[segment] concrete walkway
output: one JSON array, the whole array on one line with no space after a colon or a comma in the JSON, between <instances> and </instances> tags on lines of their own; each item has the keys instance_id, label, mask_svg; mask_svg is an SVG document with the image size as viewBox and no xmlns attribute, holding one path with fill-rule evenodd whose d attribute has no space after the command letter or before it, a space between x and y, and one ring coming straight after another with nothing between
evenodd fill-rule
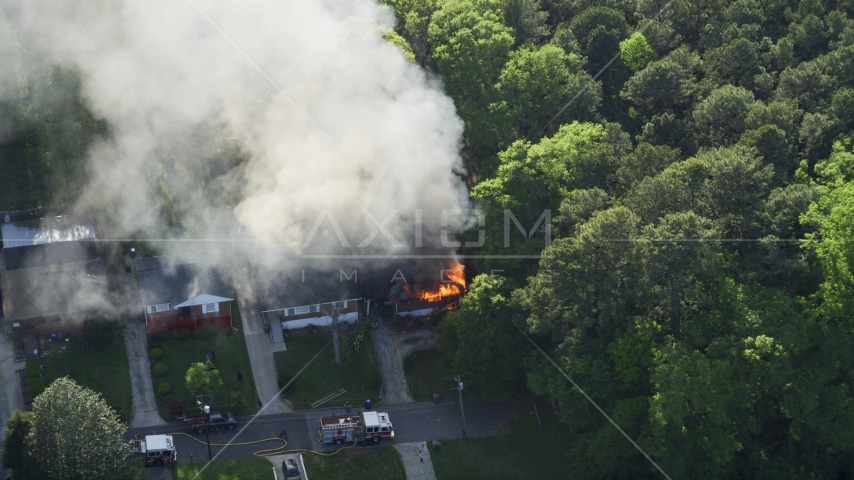
<instances>
[{"instance_id":1,"label":"concrete walkway","mask_svg":"<svg viewBox=\"0 0 854 480\"><path fill-rule=\"evenodd\" d=\"M405 332L395 332L385 325L385 321L380 321L378 327L371 332L372 340L383 380L382 401L384 405L414 402L409 393L403 365L404 358L414 352L438 347L437 331L429 327L425 327Z\"/></svg>"},{"instance_id":2,"label":"concrete walkway","mask_svg":"<svg viewBox=\"0 0 854 480\"><path fill-rule=\"evenodd\" d=\"M429 449L427 447L426 442L416 442L412 443L396 444L393 447L400 453L405 471L407 480L436 480Z\"/></svg>"},{"instance_id":3,"label":"concrete walkway","mask_svg":"<svg viewBox=\"0 0 854 480\"><path fill-rule=\"evenodd\" d=\"M0 339L0 380L3 383L0 389L0 423L0 440L5 440L5 430L9 419L16 410L23 410L18 381L15 371L25 368L25 362L16 362L14 358L14 347L10 338L3 336Z\"/></svg>"},{"instance_id":4,"label":"concrete walkway","mask_svg":"<svg viewBox=\"0 0 854 480\"><path fill-rule=\"evenodd\" d=\"M271 347L269 334L264 331L253 280L250 273L248 260L244 252L236 251L231 257L229 268L240 314L254 379L258 396L265 405L270 404L262 411L265 416L293 411L281 399L278 393L279 388L276 368L273 355L274 351Z\"/></svg>"},{"instance_id":5,"label":"concrete walkway","mask_svg":"<svg viewBox=\"0 0 854 480\"><path fill-rule=\"evenodd\" d=\"M133 404L133 416L130 427L146 427L166 424L158 412L152 379L144 315L134 269L129 272L124 269L126 264L134 265L129 258L119 253L109 257L115 268L111 280L116 287L112 297L113 304L125 323L124 339L129 365Z\"/></svg>"},{"instance_id":6,"label":"concrete walkway","mask_svg":"<svg viewBox=\"0 0 854 480\"><path fill-rule=\"evenodd\" d=\"M154 393L149 359L147 339L144 325L132 321L126 324L125 335L125 345L129 361L131 382L133 397L133 418L130 427L146 427L166 424L159 414Z\"/></svg>"}]
</instances>

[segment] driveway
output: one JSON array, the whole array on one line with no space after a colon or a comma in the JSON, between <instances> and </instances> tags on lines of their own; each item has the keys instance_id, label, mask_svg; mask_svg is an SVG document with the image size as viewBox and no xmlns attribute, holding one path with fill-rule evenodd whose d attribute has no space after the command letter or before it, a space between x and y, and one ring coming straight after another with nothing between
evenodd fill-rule
<instances>
[{"instance_id":1,"label":"driveway","mask_svg":"<svg viewBox=\"0 0 854 480\"><path fill-rule=\"evenodd\" d=\"M397 332L390 329L384 320L379 320L378 327L371 332L371 336L380 370L383 378L382 401L383 405L415 402L408 393L408 385L403 367L405 357L414 352L438 347L438 335L435 329L429 326L404 332Z\"/></svg>"},{"instance_id":2,"label":"driveway","mask_svg":"<svg viewBox=\"0 0 854 480\"><path fill-rule=\"evenodd\" d=\"M148 350L147 338L144 325L137 322L133 321L126 324L125 335L125 344L129 361L131 382L133 395L133 418L130 427L145 427L161 425L165 424L158 411L152 381Z\"/></svg>"},{"instance_id":3,"label":"driveway","mask_svg":"<svg viewBox=\"0 0 854 480\"><path fill-rule=\"evenodd\" d=\"M249 269L249 262L243 249L236 248L231 256L229 268L243 327L249 356L258 395L265 407L262 414L269 415L285 413L291 410L287 405L282 402L279 392L277 373L269 336L264 330L254 286L254 282Z\"/></svg>"}]
</instances>

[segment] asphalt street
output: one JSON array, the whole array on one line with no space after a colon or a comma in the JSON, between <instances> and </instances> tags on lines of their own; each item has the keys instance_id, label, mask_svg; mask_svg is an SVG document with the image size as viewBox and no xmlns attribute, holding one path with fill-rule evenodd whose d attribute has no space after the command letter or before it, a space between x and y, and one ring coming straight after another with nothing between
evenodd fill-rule
<instances>
[{"instance_id":1,"label":"asphalt street","mask_svg":"<svg viewBox=\"0 0 854 480\"><path fill-rule=\"evenodd\" d=\"M217 459L239 458L251 456L256 451L281 445L278 441L246 445L233 445L248 442L279 437L283 430L287 432L288 450L336 450L336 445L324 445L316 441L319 417L346 413L343 408L258 416L239 436L235 436L252 417L240 417L238 426L234 430L210 431L211 444L225 444L234 439L230 447L211 446L211 451L214 456L222 450ZM408 403L380 407L376 410L389 413L395 432L395 439L383 439L379 445L461 438L463 425L459 403ZM470 398L463 398L468 438L495 434L498 428L512 417L513 408L510 402L495 404L474 403ZM183 435L175 435L174 439L178 453L178 463L206 461L208 457L205 435L187 431L183 423L174 423L155 427L130 429L126 438L133 438L134 434L146 435L178 432L187 434L201 441L201 443ZM370 448L374 445L359 445L355 448ZM362 411L354 408L353 413Z\"/></svg>"}]
</instances>

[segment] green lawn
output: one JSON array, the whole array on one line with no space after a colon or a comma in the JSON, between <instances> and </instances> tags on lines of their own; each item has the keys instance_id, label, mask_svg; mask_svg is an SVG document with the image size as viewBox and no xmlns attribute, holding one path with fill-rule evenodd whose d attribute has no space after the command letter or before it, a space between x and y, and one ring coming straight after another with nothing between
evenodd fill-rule
<instances>
[{"instance_id":1,"label":"green lawn","mask_svg":"<svg viewBox=\"0 0 854 480\"><path fill-rule=\"evenodd\" d=\"M262 480L274 478L273 465L268 459L257 457L213 461L196 480ZM179 464L172 467L172 472L174 480L188 480L193 478L206 462L198 462L193 465L185 464Z\"/></svg>"},{"instance_id":2,"label":"green lawn","mask_svg":"<svg viewBox=\"0 0 854 480\"><path fill-rule=\"evenodd\" d=\"M400 456L396 450L390 446L346 449L333 456L322 456L314 454L303 454L306 472L310 480L374 480L378 479L389 480L404 480L406 476Z\"/></svg>"},{"instance_id":3,"label":"green lawn","mask_svg":"<svg viewBox=\"0 0 854 480\"><path fill-rule=\"evenodd\" d=\"M374 356L370 338L367 334L358 352L353 352L351 361L344 365L335 365L334 360L334 351L331 345L298 377L285 392L285 396L291 400L295 408L305 408L305 401L309 404L326 396L341 388L346 389L346 393L334 399L325 406L342 405L348 399L354 406L361 405L365 398L378 399L381 380ZM276 364L279 375L279 386L283 386L319 351L331 341L331 334L326 329L309 334L302 333L286 337L287 351L276 354ZM342 337L342 343L351 341L352 336Z\"/></svg>"},{"instance_id":4,"label":"green lawn","mask_svg":"<svg viewBox=\"0 0 854 480\"><path fill-rule=\"evenodd\" d=\"M185 374L190 365L195 362L204 362L211 349L216 349L217 360L213 363L220 371L223 381L223 388L213 395L214 409L224 410L240 415L254 414L257 410L257 395L245 340L241 333L230 333L225 329L214 339L200 339L192 338L180 340L176 339L162 340L149 336L149 349L161 348L164 354L159 360L151 359L152 373L157 362L167 364L168 372L164 375L152 374L155 393L160 383L170 383L171 389L170 397L184 399L184 410L186 414L195 414L197 409L194 398L187 390L185 384ZM166 408L166 400L162 395L156 394L161 417L169 422L173 417ZM240 405L233 405L231 398L231 392L238 392L242 398ZM237 380L237 371L244 373L242 381Z\"/></svg>"},{"instance_id":5,"label":"green lawn","mask_svg":"<svg viewBox=\"0 0 854 480\"><path fill-rule=\"evenodd\" d=\"M440 393L442 398L456 398L457 394L452 374L443 370L442 365L442 356L437 349L432 349L413 353L404 359L404 369L411 397L417 401L431 401L433 393Z\"/></svg>"},{"instance_id":6,"label":"green lawn","mask_svg":"<svg viewBox=\"0 0 854 480\"><path fill-rule=\"evenodd\" d=\"M64 376L68 376L79 384L102 394L106 402L118 412L123 421L129 422L132 411L132 394L128 359L124 343L122 338L116 338L110 346L100 348L87 353L79 353L73 350L60 351L60 346L54 346L52 354L43 357L45 384L49 385L51 381Z\"/></svg>"},{"instance_id":7,"label":"green lawn","mask_svg":"<svg viewBox=\"0 0 854 480\"><path fill-rule=\"evenodd\" d=\"M542 417L543 425L538 425L533 412L521 411L519 418L507 425L503 434L497 436L459 440L442 441L438 449L432 451L431 456L437 480L504 479L564 479L572 477L573 467L566 456L567 444L571 439L566 426L559 423L556 417Z\"/></svg>"}]
</instances>

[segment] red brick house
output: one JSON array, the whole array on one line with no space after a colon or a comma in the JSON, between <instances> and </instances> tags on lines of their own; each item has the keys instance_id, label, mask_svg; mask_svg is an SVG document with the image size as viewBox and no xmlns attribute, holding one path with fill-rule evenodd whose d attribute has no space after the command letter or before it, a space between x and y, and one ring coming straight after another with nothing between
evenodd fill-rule
<instances>
[{"instance_id":1,"label":"red brick house","mask_svg":"<svg viewBox=\"0 0 854 480\"><path fill-rule=\"evenodd\" d=\"M221 329L231 327L231 303L234 299L234 293L228 286L225 270L217 260L217 254L210 252L194 252L190 253L137 259L135 265L146 322L146 332L149 334L162 331L186 328L192 330L207 324L217 324Z\"/></svg>"}]
</instances>

